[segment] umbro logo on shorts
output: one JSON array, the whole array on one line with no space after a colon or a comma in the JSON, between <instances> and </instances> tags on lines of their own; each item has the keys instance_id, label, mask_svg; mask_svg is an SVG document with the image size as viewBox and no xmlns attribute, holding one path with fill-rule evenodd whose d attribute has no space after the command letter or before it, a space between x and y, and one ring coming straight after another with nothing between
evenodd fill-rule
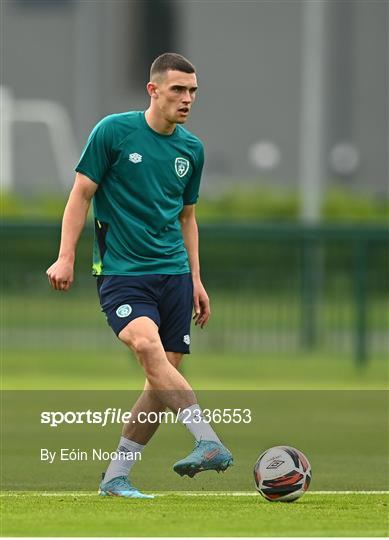
<instances>
[{"instance_id":1,"label":"umbro logo on shorts","mask_svg":"<svg viewBox=\"0 0 389 540\"><path fill-rule=\"evenodd\" d=\"M133 153L129 154L129 161L131 161L133 163L138 163L142 162L142 155L141 155L138 153Z\"/></svg>"},{"instance_id":2,"label":"umbro logo on shorts","mask_svg":"<svg viewBox=\"0 0 389 540\"><path fill-rule=\"evenodd\" d=\"M124 318L129 316L132 312L132 308L129 304L126 304L119 306L116 311L116 315L121 318Z\"/></svg>"}]
</instances>

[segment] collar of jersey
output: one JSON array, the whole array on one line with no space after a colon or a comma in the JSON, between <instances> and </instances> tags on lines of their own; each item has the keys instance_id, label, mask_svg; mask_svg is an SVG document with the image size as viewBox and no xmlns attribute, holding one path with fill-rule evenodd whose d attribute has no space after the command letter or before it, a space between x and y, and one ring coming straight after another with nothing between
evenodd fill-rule
<instances>
[{"instance_id":1,"label":"collar of jersey","mask_svg":"<svg viewBox=\"0 0 389 540\"><path fill-rule=\"evenodd\" d=\"M177 134L177 124L174 130L170 135L166 134L162 134L156 131L152 128L149 125L146 120L145 115L145 111L142 111L141 116L142 121L146 128L150 131L156 136L164 139L169 138L175 137Z\"/></svg>"}]
</instances>

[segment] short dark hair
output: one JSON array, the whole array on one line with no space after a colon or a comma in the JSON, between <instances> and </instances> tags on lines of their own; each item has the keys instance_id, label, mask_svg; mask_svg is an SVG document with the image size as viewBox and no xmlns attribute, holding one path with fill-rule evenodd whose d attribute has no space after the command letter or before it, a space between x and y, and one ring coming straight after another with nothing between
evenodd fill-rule
<instances>
[{"instance_id":1,"label":"short dark hair","mask_svg":"<svg viewBox=\"0 0 389 540\"><path fill-rule=\"evenodd\" d=\"M188 73L195 73L195 69L194 65L181 55L176 53L164 53L156 58L153 62L150 69L150 81L156 74L162 74L170 70L174 70L183 72Z\"/></svg>"}]
</instances>

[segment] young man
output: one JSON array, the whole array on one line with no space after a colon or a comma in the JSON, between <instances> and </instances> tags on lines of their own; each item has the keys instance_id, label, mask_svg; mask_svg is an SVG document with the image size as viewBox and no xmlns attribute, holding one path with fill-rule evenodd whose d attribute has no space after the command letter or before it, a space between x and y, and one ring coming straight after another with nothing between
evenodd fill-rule
<instances>
[{"instance_id":1,"label":"young man","mask_svg":"<svg viewBox=\"0 0 389 540\"><path fill-rule=\"evenodd\" d=\"M222 444L210 425L204 420L193 389L177 369L184 353L189 353L190 327L193 305L195 324L203 328L210 317L209 299L201 281L198 248L198 233L195 212L204 157L202 142L180 125L186 122L196 95L197 83L194 65L180 55L166 52L152 63L147 89L151 106L144 112L129 112L107 116L93 129L76 170L76 179L64 212L61 241L58 259L47 271L50 284L55 290L68 291L73 281L76 245L84 225L91 199L94 207L95 233L93 270L96 276L101 305L110 325L120 340L134 352L146 375L144 391L132 409L131 422L124 425L116 459L111 462L100 485L99 494L139 498L149 498L129 484L128 475L134 463L130 456L142 451L158 427L157 423L132 421L138 417L170 408L187 427L197 441L192 453L172 467L178 474L192 476L203 470L225 470L233 461L231 453Z\"/></svg>"}]
</instances>

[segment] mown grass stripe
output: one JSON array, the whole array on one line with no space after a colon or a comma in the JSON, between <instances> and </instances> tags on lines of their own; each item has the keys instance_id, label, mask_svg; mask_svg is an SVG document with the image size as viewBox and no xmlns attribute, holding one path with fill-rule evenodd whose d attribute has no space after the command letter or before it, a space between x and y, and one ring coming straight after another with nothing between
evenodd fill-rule
<instances>
[{"instance_id":1,"label":"mown grass stripe","mask_svg":"<svg viewBox=\"0 0 389 540\"><path fill-rule=\"evenodd\" d=\"M161 496L179 496L188 497L227 496L237 497L252 496L259 496L255 491L249 492L225 492L211 491L207 492L175 491L168 492L152 492L156 495ZM0 493L0 497L18 497L33 496L56 497L94 497L98 495L97 491L91 492L34 492L4 492ZM366 491L364 490L347 490L343 491L308 491L304 496L311 495L382 495L389 494L389 491L383 490Z\"/></svg>"}]
</instances>

